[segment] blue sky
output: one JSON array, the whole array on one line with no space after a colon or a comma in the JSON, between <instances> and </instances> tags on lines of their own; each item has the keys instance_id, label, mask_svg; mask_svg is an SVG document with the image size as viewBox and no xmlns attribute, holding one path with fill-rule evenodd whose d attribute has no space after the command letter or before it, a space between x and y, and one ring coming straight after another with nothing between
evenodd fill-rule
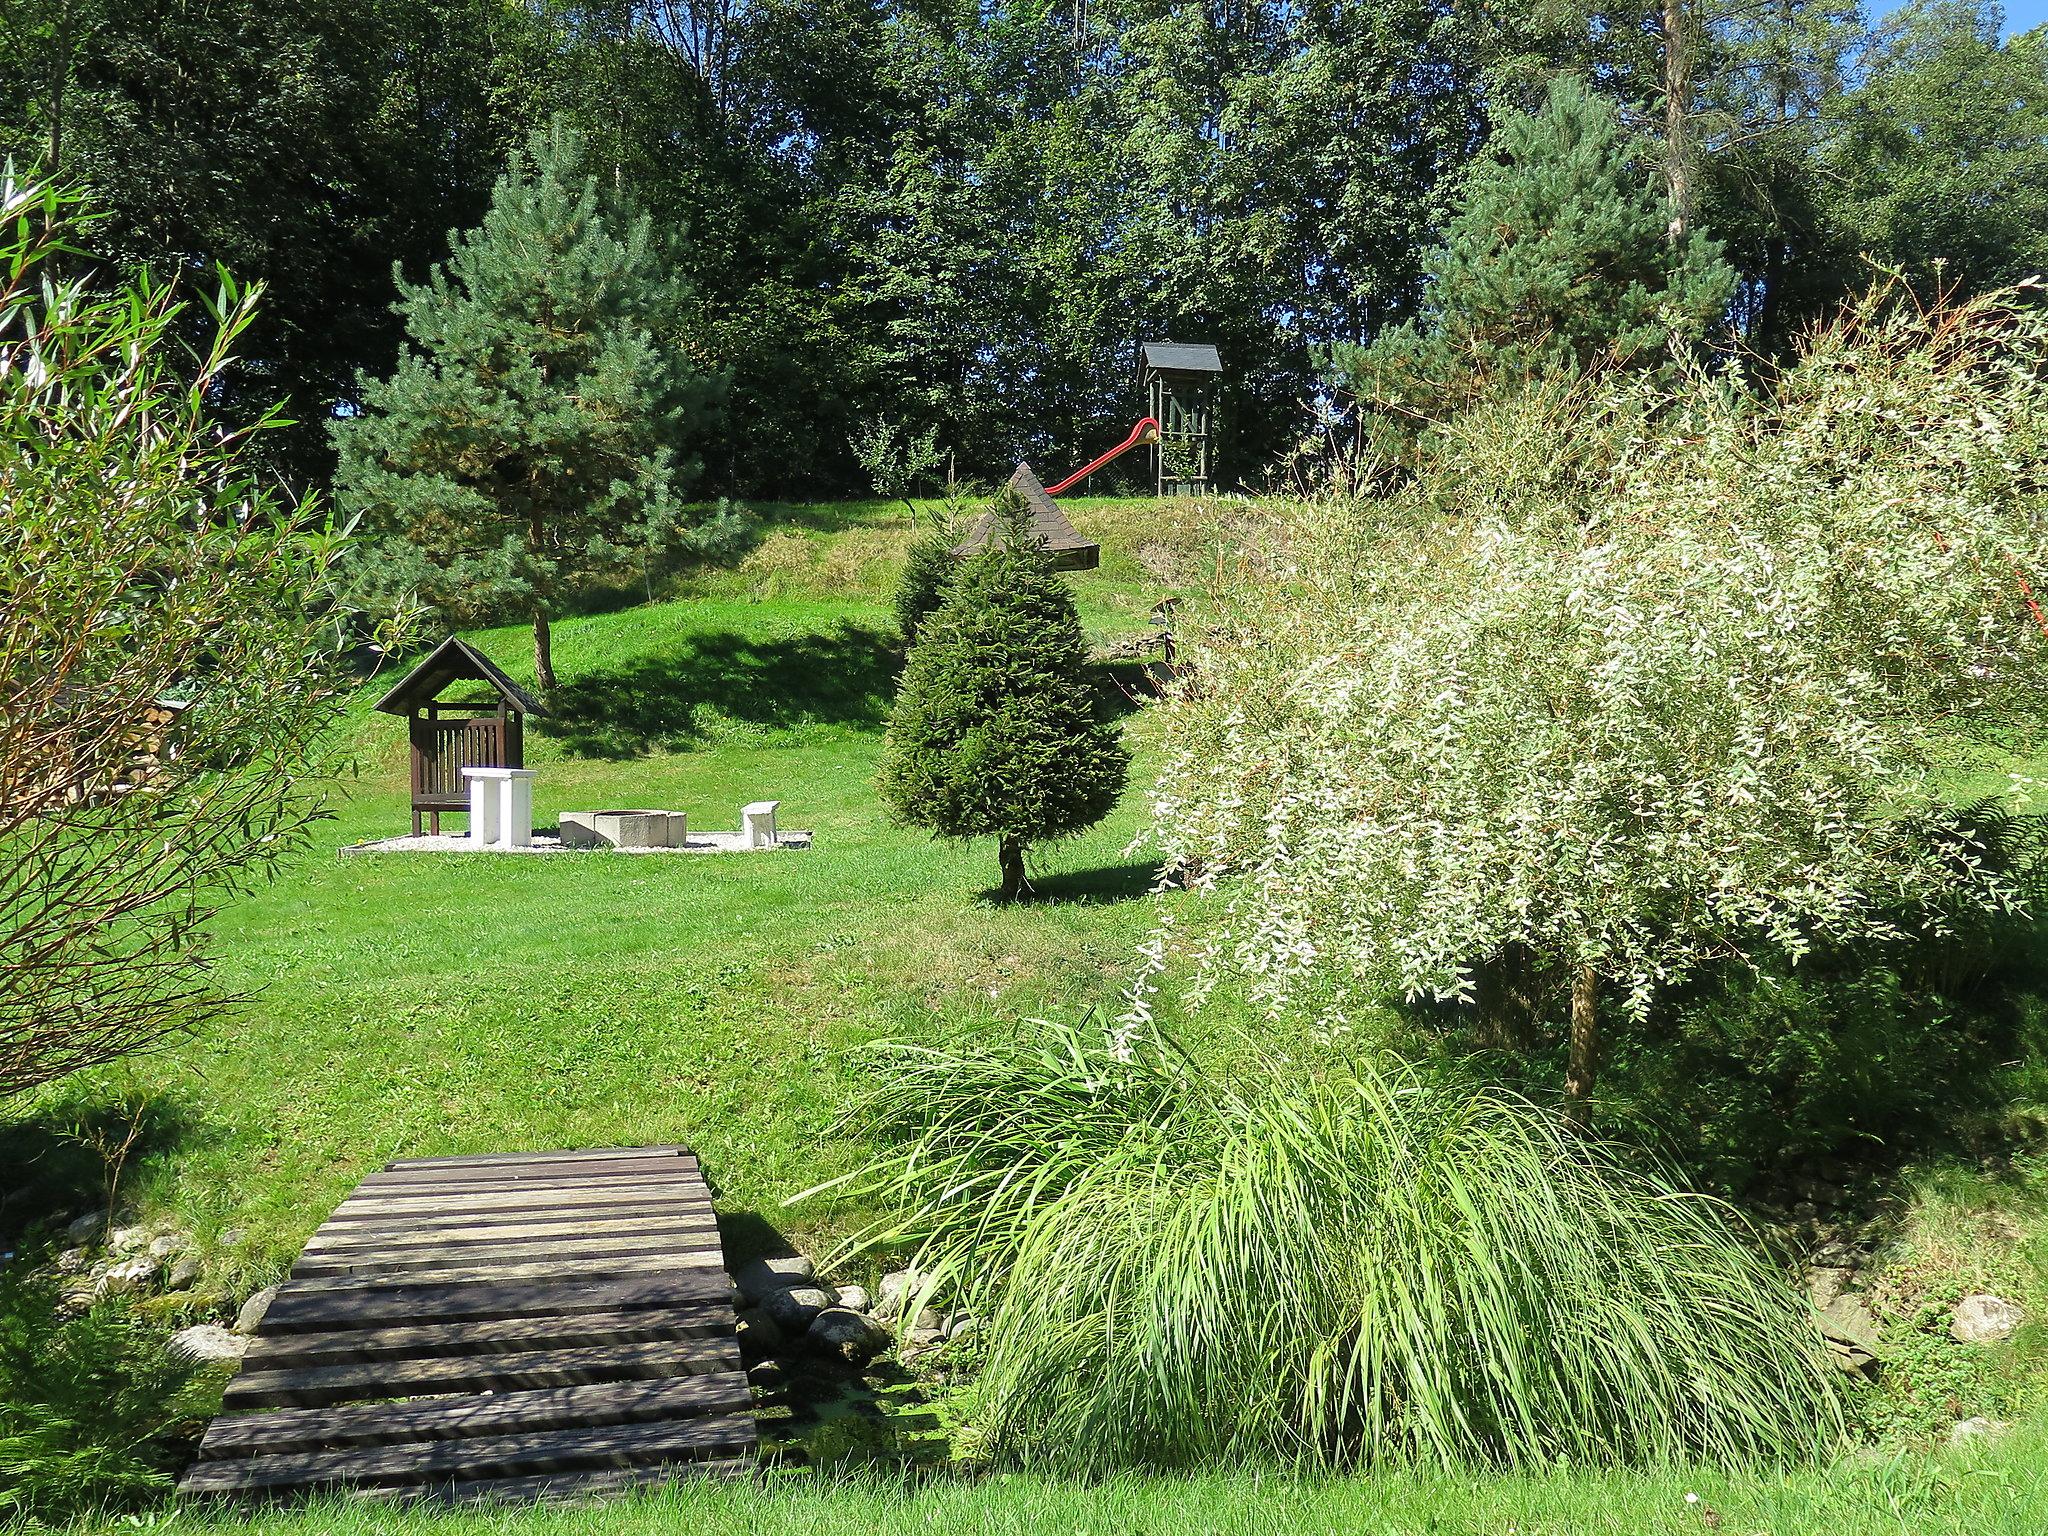
<instances>
[{"instance_id":1,"label":"blue sky","mask_svg":"<svg viewBox=\"0 0 2048 1536\"><path fill-rule=\"evenodd\" d=\"M2027 30L2048 21L2048 0L2004 0L2005 28L2006 35ZM1896 0L1865 0L1865 14L1882 16L1897 8Z\"/></svg>"},{"instance_id":2,"label":"blue sky","mask_svg":"<svg viewBox=\"0 0 2048 1536\"><path fill-rule=\"evenodd\" d=\"M2048 0L2005 0L2006 30L2008 34L2029 29L2048 20Z\"/></svg>"}]
</instances>

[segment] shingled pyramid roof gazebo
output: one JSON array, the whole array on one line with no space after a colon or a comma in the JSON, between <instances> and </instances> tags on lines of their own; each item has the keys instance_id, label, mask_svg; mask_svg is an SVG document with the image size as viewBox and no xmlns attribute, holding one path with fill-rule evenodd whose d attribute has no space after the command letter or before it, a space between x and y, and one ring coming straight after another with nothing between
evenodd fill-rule
<instances>
[{"instance_id":1,"label":"shingled pyramid roof gazebo","mask_svg":"<svg viewBox=\"0 0 2048 1536\"><path fill-rule=\"evenodd\" d=\"M424 812L438 834L441 812L468 810L468 791L461 770L468 767L523 768L523 718L528 714L545 717L548 711L486 657L458 637L449 636L374 704L377 711L410 717L412 826L417 837ZM461 682L482 682L492 696L443 700L442 693Z\"/></svg>"},{"instance_id":2,"label":"shingled pyramid roof gazebo","mask_svg":"<svg viewBox=\"0 0 2048 1536\"><path fill-rule=\"evenodd\" d=\"M1088 570L1100 566L1100 545L1083 537L1067 519L1028 464L1019 464L1007 484L1007 491L1022 502L1029 516L1028 530L1031 536L1048 550L1055 570ZM977 519L961 542L954 546L954 556L965 557L983 550L1000 529L1005 508L997 504Z\"/></svg>"}]
</instances>

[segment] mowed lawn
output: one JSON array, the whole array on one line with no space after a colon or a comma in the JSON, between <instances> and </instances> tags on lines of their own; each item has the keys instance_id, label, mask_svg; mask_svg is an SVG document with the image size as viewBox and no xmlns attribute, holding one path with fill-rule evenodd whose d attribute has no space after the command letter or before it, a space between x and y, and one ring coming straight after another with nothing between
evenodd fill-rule
<instances>
[{"instance_id":1,"label":"mowed lawn","mask_svg":"<svg viewBox=\"0 0 2048 1536\"><path fill-rule=\"evenodd\" d=\"M782 826L813 831L815 848L762 855L336 856L340 846L408 830L403 721L369 711L396 671L366 684L346 723L358 766L331 794L334 814L278 882L226 909L215 927L219 983L249 999L233 1018L131 1070L154 1099L162 1129L126 1182L145 1214L173 1216L209 1240L239 1227L238 1267L254 1278L281 1265L362 1173L394 1156L619 1143L684 1142L700 1150L736 1243L810 1237L847 1216L780 1202L858 1161L864 1142L841 1118L860 1094L866 1042L1050 1012L1073 1015L1119 990L1150 918L1150 866L1125 851L1141 827L1150 722L1139 709L1126 716L1138 760L1123 806L1096 831L1047 850L1037 869L1048 901L1006 909L988 899L997 877L993 844L959 845L891 825L873 785L898 660L886 601L910 521L873 509L773 529L761 547L771 559L699 579L685 596L556 625L563 717L527 728L541 826L566 809L647 806L686 810L694 828L735 828L744 801L779 799ZM1092 635L1140 628L1154 594L1111 566L1077 578ZM517 677L532 678L530 631L515 627L469 635Z\"/></svg>"}]
</instances>

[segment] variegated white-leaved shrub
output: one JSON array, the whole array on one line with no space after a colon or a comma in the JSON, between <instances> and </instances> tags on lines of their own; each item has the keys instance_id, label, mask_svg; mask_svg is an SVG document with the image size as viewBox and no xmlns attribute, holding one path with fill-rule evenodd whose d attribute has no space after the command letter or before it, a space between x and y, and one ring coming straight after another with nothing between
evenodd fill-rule
<instances>
[{"instance_id":1,"label":"variegated white-leaved shrub","mask_svg":"<svg viewBox=\"0 0 2048 1536\"><path fill-rule=\"evenodd\" d=\"M1704 374L1673 387L1623 382L1545 385L1454 424L1435 460L1397 497L1319 509L1282 574L1240 585L1210 635L1190 648L1196 684L1170 706L1176 749L1154 792L1155 836L1168 858L1229 898L1215 965L1238 967L1275 1004L1330 975L1407 997L1469 998L1484 967L1519 953L1572 976L1571 1105L1584 1113L1605 999L1640 1018L1659 988L1717 958L1800 953L1818 938L1936 934L1959 909L2014 907L2018 891L1984 859L1947 791L1958 756L1983 739L2035 747L2048 690L2048 631L2032 593L2048 594L2042 458L2048 411L2048 325L2024 292L1930 313L1879 292L1764 388Z\"/></svg>"}]
</instances>

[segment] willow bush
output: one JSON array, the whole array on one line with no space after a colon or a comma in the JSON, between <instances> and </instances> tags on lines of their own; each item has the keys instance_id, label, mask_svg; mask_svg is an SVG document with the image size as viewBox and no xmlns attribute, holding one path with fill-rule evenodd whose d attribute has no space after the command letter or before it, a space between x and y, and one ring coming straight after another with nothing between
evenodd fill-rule
<instances>
[{"instance_id":1,"label":"willow bush","mask_svg":"<svg viewBox=\"0 0 2048 1536\"><path fill-rule=\"evenodd\" d=\"M1728 1462L1791 1460L1820 1453L1842 1429L1833 1372L1804 1303L1735 1231L1722 1207L1639 1170L1526 1100L1496 1089L1431 1078L1395 1062L1267 1060L1217 1076L1156 1035L1093 1043L1073 1028L1049 1027L1041 1037L945 1047L891 1045L888 1080L872 1107L900 1147L852 1183L901 1213L866 1232L855 1247L914 1245L930 1291L957 1294L985 1321L976 1413L992 1456L1093 1472L1128 1465L1273 1460L1298 1464L1629 1465L1699 1458Z\"/></svg>"},{"instance_id":2,"label":"willow bush","mask_svg":"<svg viewBox=\"0 0 2048 1536\"><path fill-rule=\"evenodd\" d=\"M2026 891L1988 852L1950 788L1992 751L2038 747L2048 698L2048 539L2039 466L2048 450L2048 316L2029 292L1930 310L1881 290L1762 386L1704 372L1674 381L1550 379L1466 413L1434 434L1431 460L1384 498L1318 507L1287 568L1237 585L1214 625L1182 635L1193 685L1167 708L1168 761L1152 800L1164 858L1225 895L1230 915L1211 952L1277 1010L1305 987L1335 985L1376 996L1474 1000L1486 970L1523 957L1572 986L1571 1105L1585 1112L1608 1014L1643 1021L1660 992L1723 961L1794 963L1816 945L1948 936L1965 917L2020 910Z\"/></svg>"}]
</instances>

